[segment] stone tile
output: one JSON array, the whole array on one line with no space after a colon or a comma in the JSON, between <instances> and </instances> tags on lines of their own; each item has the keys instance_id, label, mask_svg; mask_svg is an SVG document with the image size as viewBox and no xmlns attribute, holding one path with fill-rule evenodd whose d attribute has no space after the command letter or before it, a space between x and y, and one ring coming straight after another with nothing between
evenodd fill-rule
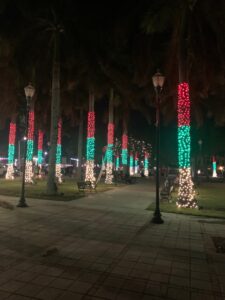
<instances>
[{"instance_id":1,"label":"stone tile","mask_svg":"<svg viewBox=\"0 0 225 300\"><path fill-rule=\"evenodd\" d=\"M149 278L151 273L150 271L146 271L140 270L134 268L134 270L133 268L129 274L130 278L131 277L142 279L147 279Z\"/></svg>"},{"instance_id":2,"label":"stone tile","mask_svg":"<svg viewBox=\"0 0 225 300\"><path fill-rule=\"evenodd\" d=\"M82 294L75 293L68 291L66 291L62 293L57 300L79 300L84 299Z\"/></svg>"},{"instance_id":3,"label":"stone tile","mask_svg":"<svg viewBox=\"0 0 225 300\"><path fill-rule=\"evenodd\" d=\"M167 293L168 286L167 284L153 281L149 281L144 291L145 294L148 294L152 296L163 297L165 297Z\"/></svg>"},{"instance_id":4,"label":"stone tile","mask_svg":"<svg viewBox=\"0 0 225 300\"><path fill-rule=\"evenodd\" d=\"M191 282L191 287L197 289L201 290L212 291L212 286L210 282L208 282L201 280L193 279L192 277Z\"/></svg>"},{"instance_id":5,"label":"stone tile","mask_svg":"<svg viewBox=\"0 0 225 300\"><path fill-rule=\"evenodd\" d=\"M191 295L191 300L214 300L216 299L213 294L208 294L197 292L192 292Z\"/></svg>"},{"instance_id":6,"label":"stone tile","mask_svg":"<svg viewBox=\"0 0 225 300\"><path fill-rule=\"evenodd\" d=\"M46 287L42 289L40 293L37 294L37 298L43 300L53 300L58 299L58 297L62 295L62 291L61 290L49 287Z\"/></svg>"},{"instance_id":7,"label":"stone tile","mask_svg":"<svg viewBox=\"0 0 225 300\"><path fill-rule=\"evenodd\" d=\"M103 298L106 299L116 299L117 295L119 291L119 289L114 287L106 286L104 286L106 285L99 287L93 295L97 297Z\"/></svg>"},{"instance_id":8,"label":"stone tile","mask_svg":"<svg viewBox=\"0 0 225 300\"><path fill-rule=\"evenodd\" d=\"M176 287L169 287L168 290L167 297L170 299L178 300L182 299L183 300L187 300L191 299L190 297L190 293L189 289L187 289Z\"/></svg>"},{"instance_id":9,"label":"stone tile","mask_svg":"<svg viewBox=\"0 0 225 300\"><path fill-rule=\"evenodd\" d=\"M103 285L111 287L115 287L120 288L123 284L125 280L123 277L108 276L105 280L104 279Z\"/></svg>"},{"instance_id":10,"label":"stone tile","mask_svg":"<svg viewBox=\"0 0 225 300\"><path fill-rule=\"evenodd\" d=\"M21 295L29 297L33 297L37 295L43 288L43 286L29 283L25 283L27 284L25 285L21 288L17 290L17 293Z\"/></svg>"},{"instance_id":11,"label":"stone tile","mask_svg":"<svg viewBox=\"0 0 225 300\"><path fill-rule=\"evenodd\" d=\"M86 294L91 288L93 284L91 283L81 281L77 281L73 283L69 288L70 291L79 293L84 294Z\"/></svg>"},{"instance_id":12,"label":"stone tile","mask_svg":"<svg viewBox=\"0 0 225 300\"><path fill-rule=\"evenodd\" d=\"M33 285L34 284L46 286L50 284L50 282L51 282L56 278L52 276L40 275L38 275L37 277L32 280Z\"/></svg>"},{"instance_id":13,"label":"stone tile","mask_svg":"<svg viewBox=\"0 0 225 300\"><path fill-rule=\"evenodd\" d=\"M136 279L132 279L128 278L130 279L125 280L122 286L122 287L123 290L127 290L136 292L140 293L143 292L147 284L147 281L146 280Z\"/></svg>"},{"instance_id":14,"label":"stone tile","mask_svg":"<svg viewBox=\"0 0 225 300\"><path fill-rule=\"evenodd\" d=\"M123 268L119 267L115 267L115 269L114 267L111 273L114 274L116 274L126 276L131 272L131 269Z\"/></svg>"},{"instance_id":15,"label":"stone tile","mask_svg":"<svg viewBox=\"0 0 225 300\"><path fill-rule=\"evenodd\" d=\"M10 295L10 293L5 291L1 291L0 289L0 299L2 300L8 298Z\"/></svg>"},{"instance_id":16,"label":"stone tile","mask_svg":"<svg viewBox=\"0 0 225 300\"><path fill-rule=\"evenodd\" d=\"M17 295L18 294L14 295L16 294L12 295L8 298L6 299L9 300L24 300L35 299L33 298L29 298L25 296Z\"/></svg>"},{"instance_id":17,"label":"stone tile","mask_svg":"<svg viewBox=\"0 0 225 300\"><path fill-rule=\"evenodd\" d=\"M210 281L210 273L193 271L191 273L191 278L194 279L201 280Z\"/></svg>"},{"instance_id":18,"label":"stone tile","mask_svg":"<svg viewBox=\"0 0 225 300\"><path fill-rule=\"evenodd\" d=\"M169 281L169 275L167 274L156 273L152 272L150 275L150 280L153 281L168 283Z\"/></svg>"},{"instance_id":19,"label":"stone tile","mask_svg":"<svg viewBox=\"0 0 225 300\"><path fill-rule=\"evenodd\" d=\"M179 286L188 287L190 286L190 282L189 278L175 276L171 276L169 280L169 283L173 285Z\"/></svg>"},{"instance_id":20,"label":"stone tile","mask_svg":"<svg viewBox=\"0 0 225 300\"><path fill-rule=\"evenodd\" d=\"M20 273L20 275L18 277L18 281L26 282L30 282L36 278L37 278L38 274L37 273L29 272L31 271L27 271Z\"/></svg>"},{"instance_id":21,"label":"stone tile","mask_svg":"<svg viewBox=\"0 0 225 300\"><path fill-rule=\"evenodd\" d=\"M11 292L12 293L19 290L21 288L25 286L25 283L13 280L10 280L5 283L6 284L1 285L1 290L8 292Z\"/></svg>"},{"instance_id":22,"label":"stone tile","mask_svg":"<svg viewBox=\"0 0 225 300\"><path fill-rule=\"evenodd\" d=\"M143 294L127 291L120 291L117 296L116 299L119 300L141 300L143 298Z\"/></svg>"},{"instance_id":23,"label":"stone tile","mask_svg":"<svg viewBox=\"0 0 225 300\"><path fill-rule=\"evenodd\" d=\"M51 287L61 289L68 289L74 282L73 280L60 278L56 278L56 279L50 282L49 285Z\"/></svg>"},{"instance_id":24,"label":"stone tile","mask_svg":"<svg viewBox=\"0 0 225 300\"><path fill-rule=\"evenodd\" d=\"M56 276L60 276L63 272L63 270L58 268L52 267L48 267L50 268L45 269L44 273L45 275Z\"/></svg>"}]
</instances>

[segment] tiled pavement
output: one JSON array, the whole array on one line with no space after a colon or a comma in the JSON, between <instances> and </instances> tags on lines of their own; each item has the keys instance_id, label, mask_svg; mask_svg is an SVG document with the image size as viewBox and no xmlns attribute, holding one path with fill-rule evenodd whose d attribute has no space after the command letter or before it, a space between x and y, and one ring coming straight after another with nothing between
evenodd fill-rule
<instances>
[{"instance_id":1,"label":"tiled pavement","mask_svg":"<svg viewBox=\"0 0 225 300\"><path fill-rule=\"evenodd\" d=\"M0 209L0 300L20 300L37 299L48 300L111 299L126 300L171 299L216 300L225 299L225 254L216 253L212 240L213 236L225 237L225 220L208 219L169 214L163 214L165 223L159 226L150 222L152 212L144 210L150 202L154 200L154 193L148 187L147 183L142 183L69 202L62 202L28 199L29 208ZM6 200L14 205L19 200L0 196L1 200Z\"/></svg>"}]
</instances>

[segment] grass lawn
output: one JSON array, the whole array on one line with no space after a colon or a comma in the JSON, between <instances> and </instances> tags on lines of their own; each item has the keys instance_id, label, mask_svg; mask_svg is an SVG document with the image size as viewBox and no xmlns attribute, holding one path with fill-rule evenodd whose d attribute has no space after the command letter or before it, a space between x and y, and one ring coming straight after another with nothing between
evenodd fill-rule
<instances>
[{"instance_id":1,"label":"grass lawn","mask_svg":"<svg viewBox=\"0 0 225 300\"><path fill-rule=\"evenodd\" d=\"M77 188L76 180L73 178L65 178L65 182L58 186L58 195L53 196L46 194L46 180L41 180L39 179L35 180L36 184L25 184L25 191L26 197L44 199L57 200L64 201L68 201L83 197L87 193L79 192ZM0 179L0 194L3 195L14 196L19 197L21 190L21 178L14 179L16 180L10 181L4 179ZM115 186L110 186L100 182L97 186L96 192L101 192L106 191L113 188Z\"/></svg>"},{"instance_id":2,"label":"grass lawn","mask_svg":"<svg viewBox=\"0 0 225 300\"><path fill-rule=\"evenodd\" d=\"M163 212L168 212L186 214L194 215L199 216L205 216L212 217L225 218L225 183L201 183L199 187L197 187L196 192L196 196L200 209L176 208L176 200L177 194L175 191L172 195L171 203L165 202L160 202L160 210ZM151 204L148 208L150 210L154 210L155 205Z\"/></svg>"}]
</instances>

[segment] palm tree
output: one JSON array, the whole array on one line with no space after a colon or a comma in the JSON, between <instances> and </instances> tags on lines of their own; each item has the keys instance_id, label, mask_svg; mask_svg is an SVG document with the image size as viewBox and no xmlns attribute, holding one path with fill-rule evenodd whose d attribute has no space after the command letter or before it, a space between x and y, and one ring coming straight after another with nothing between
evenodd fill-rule
<instances>
[{"instance_id":1,"label":"palm tree","mask_svg":"<svg viewBox=\"0 0 225 300\"><path fill-rule=\"evenodd\" d=\"M52 88L51 111L51 119L50 140L49 163L49 169L47 183L47 192L50 194L56 194L57 190L55 179L56 159L57 138L58 134L58 121L60 117L60 33L63 32L63 27L58 24L51 26L53 33L54 42L53 51L53 57L52 80Z\"/></svg>"},{"instance_id":2,"label":"palm tree","mask_svg":"<svg viewBox=\"0 0 225 300\"><path fill-rule=\"evenodd\" d=\"M224 47L224 42L219 37L219 31L224 31L224 24L220 11L224 9L224 3L219 2L219 8L214 6L212 1L182 0L184 1L175 1L171 4L167 5L165 2L163 6L157 7L153 5L150 9L143 23L148 33L151 33L153 37L157 35L161 42L166 36L169 50L169 57L167 65L167 77L169 78L167 86L168 95L173 96L172 100L176 98L175 87L178 81L178 99L177 103L178 113L178 159L180 170L180 181L177 205L184 207L196 207L196 201L194 196L193 185L191 178L190 163L190 98L192 98L193 110L199 113L199 109L202 105L202 99L207 97L211 91L215 90L218 79L223 72L224 64L224 59L222 54ZM214 44L212 51L206 51L209 42ZM156 24L159 19L161 20L160 24ZM162 58L166 58L165 53ZM217 70L214 69L217 65Z\"/></svg>"}]
</instances>

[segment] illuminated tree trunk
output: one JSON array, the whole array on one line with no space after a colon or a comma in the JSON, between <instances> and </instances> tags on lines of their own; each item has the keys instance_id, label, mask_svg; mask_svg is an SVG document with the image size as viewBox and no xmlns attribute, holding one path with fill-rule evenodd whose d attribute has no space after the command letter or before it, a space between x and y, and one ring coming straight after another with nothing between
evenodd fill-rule
<instances>
[{"instance_id":1,"label":"illuminated tree trunk","mask_svg":"<svg viewBox=\"0 0 225 300\"><path fill-rule=\"evenodd\" d=\"M144 158L144 174L146 177L149 176L149 169L148 171L149 167L149 156L148 152L145 151Z\"/></svg>"},{"instance_id":2,"label":"illuminated tree trunk","mask_svg":"<svg viewBox=\"0 0 225 300\"><path fill-rule=\"evenodd\" d=\"M135 162L134 160L135 165L135 169L134 173L137 174L138 174L139 169L138 160L138 152L136 152L135 155Z\"/></svg>"},{"instance_id":3,"label":"illuminated tree trunk","mask_svg":"<svg viewBox=\"0 0 225 300\"><path fill-rule=\"evenodd\" d=\"M43 161L43 140L44 134L42 130L38 130L38 155L37 162L39 169L39 177L41 177L41 172Z\"/></svg>"},{"instance_id":4,"label":"illuminated tree trunk","mask_svg":"<svg viewBox=\"0 0 225 300\"><path fill-rule=\"evenodd\" d=\"M63 119L59 118L58 123L58 134L57 141L56 158L56 168L55 172L56 174L56 178L58 182L58 183L62 183L61 163L62 155L62 147L61 143L62 131L62 120Z\"/></svg>"},{"instance_id":5,"label":"illuminated tree trunk","mask_svg":"<svg viewBox=\"0 0 225 300\"><path fill-rule=\"evenodd\" d=\"M33 156L34 138L34 109L32 106L31 108L28 115L28 125L27 144L26 159L25 178L25 182L28 183L33 183L33 175L34 177L33 170Z\"/></svg>"},{"instance_id":6,"label":"illuminated tree trunk","mask_svg":"<svg viewBox=\"0 0 225 300\"><path fill-rule=\"evenodd\" d=\"M94 184L96 180L95 181L94 168L95 146L95 121L94 102L94 95L91 91L89 94L89 110L88 114L87 133L87 137L86 156L86 168L85 181L89 181Z\"/></svg>"},{"instance_id":7,"label":"illuminated tree trunk","mask_svg":"<svg viewBox=\"0 0 225 300\"><path fill-rule=\"evenodd\" d=\"M180 19L181 25L180 25L179 48L178 66L179 70L178 99L177 105L178 121L178 155L179 175L179 179L178 198L176 203L178 207L193 208L198 207L195 199L195 195L191 173L191 147L190 124L190 108L191 104L190 101L188 77L188 67L187 63L188 59L188 52L187 54L188 46L187 44L188 40L188 19L187 10L183 10L183 14Z\"/></svg>"},{"instance_id":8,"label":"illuminated tree trunk","mask_svg":"<svg viewBox=\"0 0 225 300\"><path fill-rule=\"evenodd\" d=\"M54 37L54 47L53 60L52 83L52 88L51 111L51 119L50 140L49 163L48 177L47 182L47 194L57 194L57 187L55 178L56 162L57 137L58 135L58 122L60 114L60 69L59 46L59 30L56 30Z\"/></svg>"},{"instance_id":9,"label":"illuminated tree trunk","mask_svg":"<svg viewBox=\"0 0 225 300\"><path fill-rule=\"evenodd\" d=\"M82 167L82 160L83 144L83 126L84 122L83 115L83 110L81 107L80 112L79 128L78 139L78 167L77 176L78 180L82 180L82 171L81 173Z\"/></svg>"},{"instance_id":10,"label":"illuminated tree trunk","mask_svg":"<svg viewBox=\"0 0 225 300\"><path fill-rule=\"evenodd\" d=\"M119 153L116 153L115 161L116 159L115 164L115 168L117 172L120 168L120 157Z\"/></svg>"},{"instance_id":11,"label":"illuminated tree trunk","mask_svg":"<svg viewBox=\"0 0 225 300\"><path fill-rule=\"evenodd\" d=\"M14 178L14 161L15 147L16 129L16 123L13 119L10 123L9 136L8 153L8 165L6 175L6 179L10 179L13 180Z\"/></svg>"},{"instance_id":12,"label":"illuminated tree trunk","mask_svg":"<svg viewBox=\"0 0 225 300\"><path fill-rule=\"evenodd\" d=\"M125 118L123 121L123 126L122 143L122 163L123 171L125 174L128 173L128 140L127 127L127 123Z\"/></svg>"},{"instance_id":13,"label":"illuminated tree trunk","mask_svg":"<svg viewBox=\"0 0 225 300\"><path fill-rule=\"evenodd\" d=\"M130 160L129 173L131 176L134 175L134 158L132 150L130 153Z\"/></svg>"},{"instance_id":14,"label":"illuminated tree trunk","mask_svg":"<svg viewBox=\"0 0 225 300\"><path fill-rule=\"evenodd\" d=\"M179 180L178 199L177 203L178 207L192 207L190 208L196 207L195 192L194 194L193 184L191 176L191 172L190 155L191 148L190 143L191 143L190 130L190 107L189 90L189 86L187 82L183 82L178 85L178 152L179 174Z\"/></svg>"},{"instance_id":15,"label":"illuminated tree trunk","mask_svg":"<svg viewBox=\"0 0 225 300\"><path fill-rule=\"evenodd\" d=\"M113 101L114 97L113 93L113 89L112 88L110 93L109 108L109 121L108 126L107 143L106 166L106 176L105 183L108 184L112 184L113 182L113 156L114 138L114 131L113 112Z\"/></svg>"},{"instance_id":16,"label":"illuminated tree trunk","mask_svg":"<svg viewBox=\"0 0 225 300\"><path fill-rule=\"evenodd\" d=\"M212 177L217 178L217 164L215 156L213 156L212 159L212 168L213 172L212 173Z\"/></svg>"}]
</instances>

